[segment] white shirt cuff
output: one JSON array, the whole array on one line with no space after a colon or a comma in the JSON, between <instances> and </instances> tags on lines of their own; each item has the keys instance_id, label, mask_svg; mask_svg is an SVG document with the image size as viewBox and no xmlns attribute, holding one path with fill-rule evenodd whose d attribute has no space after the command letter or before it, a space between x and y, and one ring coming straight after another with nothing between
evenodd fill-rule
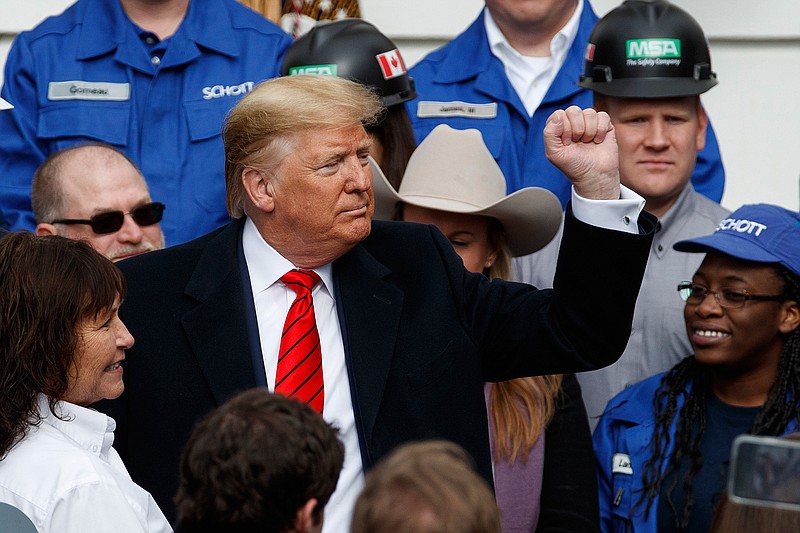
<instances>
[{"instance_id":1,"label":"white shirt cuff","mask_svg":"<svg viewBox=\"0 0 800 533\"><path fill-rule=\"evenodd\" d=\"M638 235L638 218L645 205L645 199L624 185L620 185L620 200L596 200L583 198L576 193L573 185L572 190L572 208L574 216L579 220L585 223L602 228L630 233Z\"/></svg>"}]
</instances>

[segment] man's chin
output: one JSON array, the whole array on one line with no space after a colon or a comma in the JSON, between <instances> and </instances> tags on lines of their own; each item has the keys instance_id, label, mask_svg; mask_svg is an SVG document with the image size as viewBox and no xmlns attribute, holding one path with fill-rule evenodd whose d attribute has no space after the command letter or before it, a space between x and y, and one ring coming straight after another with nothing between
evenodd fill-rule
<instances>
[{"instance_id":1,"label":"man's chin","mask_svg":"<svg viewBox=\"0 0 800 533\"><path fill-rule=\"evenodd\" d=\"M145 253L152 250L148 249L146 250L140 250L122 253L115 254L109 258L112 262L116 262Z\"/></svg>"}]
</instances>

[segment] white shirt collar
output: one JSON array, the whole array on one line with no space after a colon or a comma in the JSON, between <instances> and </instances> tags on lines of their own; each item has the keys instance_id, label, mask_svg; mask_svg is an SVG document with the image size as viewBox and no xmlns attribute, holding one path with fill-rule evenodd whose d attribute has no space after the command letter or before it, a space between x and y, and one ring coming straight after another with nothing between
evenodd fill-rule
<instances>
[{"instance_id":1,"label":"white shirt collar","mask_svg":"<svg viewBox=\"0 0 800 533\"><path fill-rule=\"evenodd\" d=\"M45 423L53 427L73 440L82 448L99 457L106 458L113 443L113 432L116 427L115 421L110 417L93 409L84 407L64 401L58 401L55 406L56 414L50 411L47 396L40 394L37 399L40 413Z\"/></svg>"},{"instance_id":2,"label":"white shirt collar","mask_svg":"<svg viewBox=\"0 0 800 533\"><path fill-rule=\"evenodd\" d=\"M579 0L576 8L572 16L566 24L556 34L552 39L550 44L551 56L560 64L574 41L577 35L580 19L584 6L583 0ZM488 9L484 9L485 14L484 20L487 37L492 53L505 63L505 58L510 56L515 57L523 57L520 53L513 48L508 41L493 19Z\"/></svg>"},{"instance_id":3,"label":"white shirt collar","mask_svg":"<svg viewBox=\"0 0 800 533\"><path fill-rule=\"evenodd\" d=\"M254 296L279 281L280 277L289 271L298 268L287 259L279 254L270 244L265 241L251 219L247 217L242 237L245 258L248 265L258 265L258 268L248 268L252 291ZM320 267L313 269L320 277L323 284L328 293L333 297L333 283L332 264L329 263Z\"/></svg>"}]
</instances>

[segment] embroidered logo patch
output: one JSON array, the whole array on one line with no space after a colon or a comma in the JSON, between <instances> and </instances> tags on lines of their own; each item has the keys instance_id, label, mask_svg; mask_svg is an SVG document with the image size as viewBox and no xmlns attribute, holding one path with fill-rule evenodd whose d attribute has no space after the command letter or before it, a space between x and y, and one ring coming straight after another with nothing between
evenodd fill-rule
<instances>
[{"instance_id":1,"label":"embroidered logo patch","mask_svg":"<svg viewBox=\"0 0 800 533\"><path fill-rule=\"evenodd\" d=\"M202 90L204 100L209 100L217 98L221 98L231 96L238 96L243 95L253 90L254 84L251 80L237 85L217 85L204 87Z\"/></svg>"}]
</instances>

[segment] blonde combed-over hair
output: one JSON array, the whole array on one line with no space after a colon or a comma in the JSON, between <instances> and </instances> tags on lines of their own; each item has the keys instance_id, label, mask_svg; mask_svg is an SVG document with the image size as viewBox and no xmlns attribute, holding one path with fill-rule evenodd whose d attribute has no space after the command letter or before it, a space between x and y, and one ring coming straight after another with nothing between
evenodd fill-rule
<instances>
[{"instance_id":1,"label":"blonde combed-over hair","mask_svg":"<svg viewBox=\"0 0 800 533\"><path fill-rule=\"evenodd\" d=\"M270 172L288 155L293 135L306 130L347 128L359 123L367 127L380 120L385 109L376 94L360 84L341 78L329 76L300 75L271 79L260 84L234 107L229 114L223 133L225 156L226 203L229 214L235 218L240 218L244 211L245 192L242 182L242 175L246 168L251 167Z\"/></svg>"}]
</instances>

